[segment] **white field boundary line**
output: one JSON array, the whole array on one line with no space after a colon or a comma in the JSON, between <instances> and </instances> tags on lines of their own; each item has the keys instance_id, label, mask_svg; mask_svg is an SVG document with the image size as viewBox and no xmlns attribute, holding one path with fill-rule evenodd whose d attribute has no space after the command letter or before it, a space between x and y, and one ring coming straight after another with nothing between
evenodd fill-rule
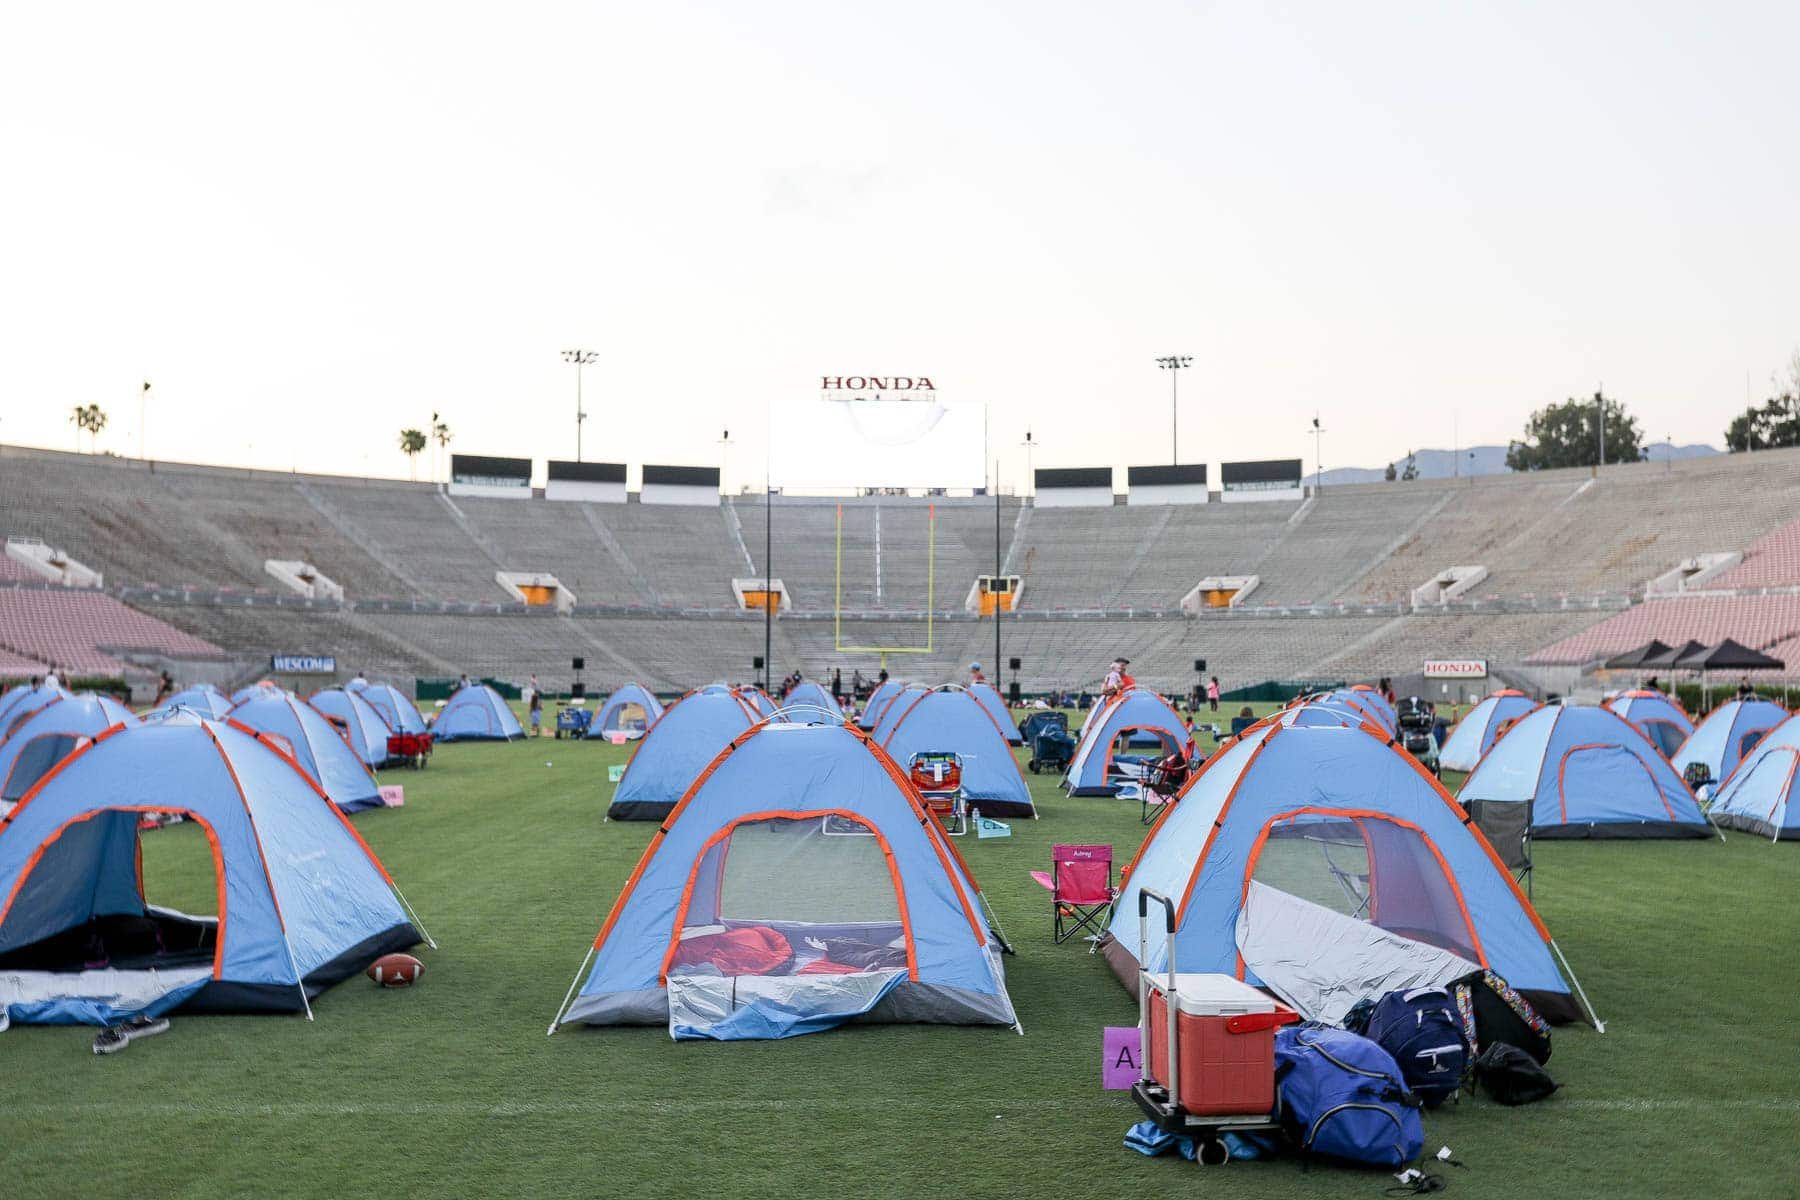
<instances>
[{"instance_id":1,"label":"white field boundary line","mask_svg":"<svg viewBox=\"0 0 1800 1200\"><path fill-rule=\"evenodd\" d=\"M14 1116L28 1119L58 1116L102 1117L173 1116L236 1118L269 1117L415 1117L448 1116L506 1117L616 1115L619 1106L613 1101L542 1101L496 1102L464 1101L384 1103L329 1102L211 1103L113 1100L96 1102L22 1104ZM1695 1098L1572 1098L1553 1100L1544 1112L1565 1110L1633 1113L1692 1112L1763 1112L1800 1114L1800 1098L1743 1098L1710 1100ZM888 1099L834 1099L828 1102L773 1100L734 1100L730 1107L735 1112L787 1113L820 1109L943 1114L942 1103ZM1044 1112L1085 1112L1099 1108L1130 1107L1125 1094L1080 1100L1024 1101L991 1098L980 1104L963 1101L961 1107L976 1111L995 1108L997 1118ZM671 1101L633 1102L632 1110L653 1115L693 1115L718 1112L717 1101Z\"/></svg>"}]
</instances>

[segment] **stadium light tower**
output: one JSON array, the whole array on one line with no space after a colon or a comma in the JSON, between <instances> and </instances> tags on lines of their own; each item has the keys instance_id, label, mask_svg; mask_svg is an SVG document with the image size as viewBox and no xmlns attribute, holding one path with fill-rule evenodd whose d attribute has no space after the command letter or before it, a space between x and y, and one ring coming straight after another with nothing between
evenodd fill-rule
<instances>
[{"instance_id":1,"label":"stadium light tower","mask_svg":"<svg viewBox=\"0 0 1800 1200\"><path fill-rule=\"evenodd\" d=\"M1322 427L1320 417L1316 412L1311 424L1310 431L1315 440L1315 495L1323 488L1322 475L1322 436L1325 431Z\"/></svg>"},{"instance_id":2,"label":"stadium light tower","mask_svg":"<svg viewBox=\"0 0 1800 1200\"><path fill-rule=\"evenodd\" d=\"M1037 445L1034 440L1032 432L1028 429L1024 436L1024 441L1020 444L1027 452L1027 485L1035 491L1034 453Z\"/></svg>"},{"instance_id":3,"label":"stadium light tower","mask_svg":"<svg viewBox=\"0 0 1800 1200\"><path fill-rule=\"evenodd\" d=\"M1171 418L1172 440L1172 465L1179 465L1178 442L1178 371L1191 365L1193 357L1184 355L1159 357L1155 360L1159 367L1169 371L1171 376Z\"/></svg>"},{"instance_id":4,"label":"stadium light tower","mask_svg":"<svg viewBox=\"0 0 1800 1200\"><path fill-rule=\"evenodd\" d=\"M577 391L577 451L576 462L582 461L581 437L583 423L586 415L582 403L582 379L583 369L598 360L597 352L579 349L563 350L561 357L576 367Z\"/></svg>"}]
</instances>

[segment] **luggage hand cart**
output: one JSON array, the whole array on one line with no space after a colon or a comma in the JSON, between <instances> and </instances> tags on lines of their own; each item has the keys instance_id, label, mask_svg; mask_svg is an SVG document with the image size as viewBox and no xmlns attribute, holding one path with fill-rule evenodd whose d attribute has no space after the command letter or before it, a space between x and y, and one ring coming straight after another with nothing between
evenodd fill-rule
<instances>
[{"instance_id":1,"label":"luggage hand cart","mask_svg":"<svg viewBox=\"0 0 1800 1200\"><path fill-rule=\"evenodd\" d=\"M1269 1132L1279 1130L1279 1104L1275 1096L1273 1046L1275 1028L1298 1021L1298 1014L1228 976L1177 974L1174 949L1175 906L1165 895L1141 888L1138 899L1139 918L1140 1079L1132 1086L1132 1098L1149 1120L1164 1132L1197 1140L1196 1163L1223 1166L1232 1156L1222 1136L1231 1132ZM1167 974L1159 979L1147 969L1148 905L1153 898L1164 910ZM1218 1068L1219 1079L1183 1079L1184 1069L1204 1071L1208 1039L1232 1061ZM1185 1005L1182 980L1191 988L1219 993L1202 999L1197 1014ZM1183 1039L1198 1035L1203 1043L1198 1053L1183 1050ZM1156 1077L1158 1064L1167 1082Z\"/></svg>"},{"instance_id":2,"label":"luggage hand cart","mask_svg":"<svg viewBox=\"0 0 1800 1200\"><path fill-rule=\"evenodd\" d=\"M584 738L588 733L594 714L590 709L565 704L557 711L554 736L558 739L568 737L577 739Z\"/></svg>"}]
</instances>

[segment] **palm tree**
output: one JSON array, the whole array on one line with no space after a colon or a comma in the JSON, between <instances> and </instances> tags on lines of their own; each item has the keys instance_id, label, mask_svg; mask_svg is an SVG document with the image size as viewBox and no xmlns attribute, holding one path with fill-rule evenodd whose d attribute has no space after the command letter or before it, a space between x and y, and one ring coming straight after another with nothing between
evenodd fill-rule
<instances>
[{"instance_id":1,"label":"palm tree","mask_svg":"<svg viewBox=\"0 0 1800 1200\"><path fill-rule=\"evenodd\" d=\"M399 447L408 458L412 479L416 482L416 456L428 446L427 437L423 432L416 429L403 429L399 435Z\"/></svg>"},{"instance_id":2,"label":"palm tree","mask_svg":"<svg viewBox=\"0 0 1800 1200\"><path fill-rule=\"evenodd\" d=\"M70 421L78 426L77 445L80 431L84 430L90 433L90 453L94 452L97 444L97 435L107 424L107 416L97 403L84 406L74 406Z\"/></svg>"},{"instance_id":3,"label":"palm tree","mask_svg":"<svg viewBox=\"0 0 1800 1200\"><path fill-rule=\"evenodd\" d=\"M438 413L434 412L432 416L431 434L441 451L446 452L453 438L453 434L447 424L441 420Z\"/></svg>"}]
</instances>

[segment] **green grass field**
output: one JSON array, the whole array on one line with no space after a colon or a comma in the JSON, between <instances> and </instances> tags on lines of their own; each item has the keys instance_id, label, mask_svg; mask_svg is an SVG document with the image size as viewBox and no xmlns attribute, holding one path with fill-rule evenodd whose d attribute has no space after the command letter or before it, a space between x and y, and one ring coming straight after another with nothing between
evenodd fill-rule
<instances>
[{"instance_id":1,"label":"green grass field","mask_svg":"<svg viewBox=\"0 0 1800 1200\"><path fill-rule=\"evenodd\" d=\"M962 848L1020 953L1009 961L1009 988L1025 1029L868 1026L773 1043L673 1043L662 1029L545 1030L590 941L654 827L602 821L621 747L543 741L441 747L428 771L387 774L407 788L407 807L356 818L440 944L419 987L387 992L356 976L315 1002L316 1017L176 1017L172 1031L105 1059L90 1054L91 1029L20 1027L0 1036L0 1197L475 1196L1177 1196L1205 1192L1242 1197L1379 1196L1386 1175L1279 1161L1203 1169L1171 1157L1147 1161L1119 1145L1136 1112L1124 1094L1099 1090L1100 1027L1134 1022L1135 1004L1084 942L1050 943L1047 896L1027 878L1055 841L1110 841L1125 859L1142 839L1136 803L1061 797L1050 777L1030 777L1043 815L1004 840L965 840ZM1426 1116L1429 1152L1447 1143L1467 1167L1445 1170L1453 1195L1782 1197L1800 1194L1800 1055L1790 1034L1800 967L1800 848L1731 835L1729 842L1549 844L1538 847L1537 903L1609 1026L1558 1030L1551 1069L1566 1089L1547 1104L1511 1111L1477 1098ZM209 912L210 873L180 826L143 839L152 899Z\"/></svg>"}]
</instances>

